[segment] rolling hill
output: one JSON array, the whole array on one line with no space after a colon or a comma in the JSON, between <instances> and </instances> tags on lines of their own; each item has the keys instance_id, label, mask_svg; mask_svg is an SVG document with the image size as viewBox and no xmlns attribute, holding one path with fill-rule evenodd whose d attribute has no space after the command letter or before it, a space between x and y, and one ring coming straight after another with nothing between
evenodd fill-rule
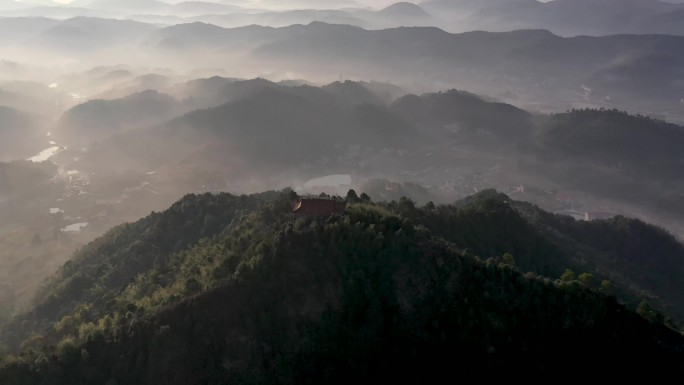
<instances>
[{"instance_id":1,"label":"rolling hill","mask_svg":"<svg viewBox=\"0 0 684 385\"><path fill-rule=\"evenodd\" d=\"M381 378L439 378L454 368L443 364L455 360L464 373L517 368L533 373L559 373L570 359L602 374L630 362L637 372L678 372L684 338L661 324L665 318L649 305L639 305L640 317L610 295L610 283L597 286L586 273L578 279L567 271L556 281L530 273L522 276L514 266L536 262L538 271L548 264L548 245L558 248L553 256L558 266L578 264L563 248L526 221L508 198L489 191L455 205L417 207L405 199L385 205L352 204L343 218L291 220L288 191L248 196L218 195L187 196L163 213L155 213L137 223L120 226L82 250L46 286L35 310L19 318L25 336L38 324L45 331L26 342L22 360L6 356L0 375L3 383L12 384L51 378L58 383L95 382L140 383L152 377L173 384L213 381L270 382L276 379L298 382L360 382ZM620 243L622 224L603 222L602 234L614 233L617 244L601 244L603 253ZM576 241L582 232L600 237L592 226L563 220ZM659 232L649 226L636 230L643 241ZM521 261L499 251L517 248L516 243L529 251L518 250ZM466 226L469 232L448 232L449 225ZM682 247L679 243L676 260L681 264ZM602 253L585 255L593 262ZM482 220L492 226L472 227ZM618 361L600 360L608 354Z\"/></svg>"},{"instance_id":2,"label":"rolling hill","mask_svg":"<svg viewBox=\"0 0 684 385\"><path fill-rule=\"evenodd\" d=\"M577 110L551 115L535 115L507 104L483 99L473 94L455 90L445 92L403 96L388 104L380 88L373 89L373 83L336 82L322 87L288 86L263 79L243 80L216 78L180 84L170 89L188 109L199 108L178 118L153 127L130 131L93 145L90 154L72 154L81 159L65 167L97 173L108 172L120 173L135 163L148 170L168 170L166 182L171 186L182 180L185 187L231 183L236 188L250 183L277 187L331 173L354 173L360 177L392 176L401 180L408 175L422 175L419 184L430 186L439 195L438 187L445 179L464 182L479 174L486 175L488 180L475 188L516 186L523 183L549 190L581 191L598 199L609 199L619 212L635 212L639 217L666 226L676 232L677 214L684 211L678 196L679 183L674 177L682 172L677 147L684 141L681 126L614 110ZM139 120L133 112L123 109L111 119L124 114L140 127L150 118L156 124L162 121L162 113ZM123 105L118 102L93 102L93 105ZM111 122L101 126L110 130L117 125ZM560 211L555 203L544 207ZM644 211L637 214L633 205L638 205ZM133 111L143 104L135 102ZM439 172L436 164L445 165Z\"/></svg>"},{"instance_id":3,"label":"rolling hill","mask_svg":"<svg viewBox=\"0 0 684 385\"><path fill-rule=\"evenodd\" d=\"M95 99L76 106L65 112L61 117L54 131L55 136L69 142L87 144L95 141L99 141L128 130L145 127L166 121L183 112L183 108L175 99L168 95L162 94L156 91L148 90L119 99L109 100Z\"/></svg>"}]
</instances>

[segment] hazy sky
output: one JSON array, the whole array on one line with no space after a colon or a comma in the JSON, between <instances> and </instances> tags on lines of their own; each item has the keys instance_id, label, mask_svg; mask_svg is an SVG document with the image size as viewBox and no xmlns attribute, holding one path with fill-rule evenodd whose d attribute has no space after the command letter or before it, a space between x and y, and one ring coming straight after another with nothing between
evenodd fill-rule
<instances>
[{"instance_id":1,"label":"hazy sky","mask_svg":"<svg viewBox=\"0 0 684 385\"><path fill-rule=\"evenodd\" d=\"M376 8L383 7L403 0L352 0L359 4L369 6ZM41 3L45 4L51 2L61 4L68 4L79 0L0 0L0 2L11 1L29 3ZM664 2L675 3L684 3L684 0L660 0ZM177 3L187 0L157 0L169 3ZM222 0L205 0L209 2L216 2L231 3L230 1ZM419 3L427 1L429 0L415 0L409 2ZM257 5L262 1L259 0L251 0L251 2ZM553 0L537 0L541 2L548 2ZM287 0L282 0L283 5L287 4ZM242 1L236 1L237 4L244 2ZM316 0L312 1L312 3Z\"/></svg>"},{"instance_id":2,"label":"hazy sky","mask_svg":"<svg viewBox=\"0 0 684 385\"><path fill-rule=\"evenodd\" d=\"M355 0L356 2L364 5L375 6L383 6L391 4L402 0ZM77 0L52 0L52 2L60 4L68 4L73 2ZM16 2L28 2L26 3L35 2L49 2L49 0L45 1L25 0L13 0ZM159 0L168 3L177 3L185 0ZM252 0L252 2L257 3L260 1L258 0ZM215 1L220 2L230 3L230 1ZM211 2L215 0L205 0ZM412 1L417 3L420 1ZM288 1L283 1L284 4ZM0 0L1 2L6 0Z\"/></svg>"}]
</instances>

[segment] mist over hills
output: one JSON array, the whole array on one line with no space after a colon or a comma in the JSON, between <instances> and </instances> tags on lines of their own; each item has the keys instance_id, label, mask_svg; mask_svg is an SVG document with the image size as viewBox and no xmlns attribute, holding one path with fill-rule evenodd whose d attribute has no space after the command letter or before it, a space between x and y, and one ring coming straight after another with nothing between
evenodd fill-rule
<instances>
[{"instance_id":1,"label":"mist over hills","mask_svg":"<svg viewBox=\"0 0 684 385\"><path fill-rule=\"evenodd\" d=\"M40 33L27 42L38 47L48 47L52 49L61 49L69 51L82 51L96 49L104 49L112 45L127 44L133 39L151 30L152 26L128 20L119 20L76 17L61 22Z\"/></svg>"},{"instance_id":2,"label":"mist over hills","mask_svg":"<svg viewBox=\"0 0 684 385\"><path fill-rule=\"evenodd\" d=\"M77 103L50 123L33 127L38 136L23 138L37 151L49 146L58 152L49 159L59 166L48 177L62 182L28 212L45 212L54 207L63 209L67 201L74 213L35 231L48 233L79 221L88 223L90 237L123 220L133 220L142 207L162 208L188 191L240 190L246 192L300 185L310 179L329 174L349 174L358 189L378 178L389 180L368 191L377 199L394 194L391 181L415 183L421 199L447 202L487 187L514 192L518 198L532 201L551 211L573 210L624 213L664 226L680 235L682 207L677 176L683 172L678 150L683 140L682 126L611 110L579 110L549 115L534 114L498 101L486 100L474 94L455 90L414 95L386 83L340 81L319 87L298 83L274 82L261 78L248 80L220 77L180 80L171 76L151 75L137 76L129 70L102 67L87 72L83 79L105 81L119 93L129 90L131 96ZM17 209L29 202L17 198ZM70 75L69 82L79 83L78 76ZM14 117L26 116L8 108ZM151 86L159 91L137 91ZM54 202L62 194L69 200ZM7 149L19 149L15 142ZM8 132L16 132L16 124Z\"/></svg>"},{"instance_id":3,"label":"mist over hills","mask_svg":"<svg viewBox=\"0 0 684 385\"><path fill-rule=\"evenodd\" d=\"M264 74L271 78L287 79L305 73L312 81L329 82L342 76L354 79L374 79L396 84L412 91L423 92L441 88L458 88L495 96L522 107L550 112L576 107L596 107L619 108L678 122L684 121L681 112L684 74L683 37L652 35L627 35L563 38L541 30L524 30L504 33L476 32L452 34L433 28L401 28L381 30L366 30L351 26L320 23L274 28L257 25L228 29L205 23L180 24L165 28L127 21L75 18L31 30L21 38L1 38L20 57L37 52L47 62L64 62L63 51L84 56L82 61L73 65L88 67L100 54L104 58L115 58L130 66L148 66L157 58L163 58L165 67L176 72L203 71L202 63L230 62L233 76L249 78ZM140 54L126 55L127 51Z\"/></svg>"},{"instance_id":4,"label":"mist over hills","mask_svg":"<svg viewBox=\"0 0 684 385\"><path fill-rule=\"evenodd\" d=\"M544 28L564 36L579 35L600 35L634 33L639 34L660 33L681 35L683 31L681 24L663 23L662 20L670 18L681 12L684 6L660 1L640 0L557 0L543 3L535 1L502 1L487 5L470 8L473 12L464 21L465 29L497 30L501 31L525 28ZM443 11L456 7L451 11L460 12L458 2L434 2ZM431 2L422 5L428 10L432 10Z\"/></svg>"},{"instance_id":5,"label":"mist over hills","mask_svg":"<svg viewBox=\"0 0 684 385\"><path fill-rule=\"evenodd\" d=\"M92 100L72 108L63 115L54 131L56 137L67 139L72 143L88 143L104 139L127 130L144 127L169 120L175 115L180 115L183 109L173 97L152 90L148 90L119 99L111 100Z\"/></svg>"},{"instance_id":6,"label":"mist over hills","mask_svg":"<svg viewBox=\"0 0 684 385\"><path fill-rule=\"evenodd\" d=\"M568 361L593 373L614 373L627 367L639 373L680 375L684 348L684 158L684 37L680 18L684 5L653 0L467 0L410 2L326 0L277 1L265 0L79 0L73 1L27 0L0 4L0 384L122 384L435 382L446 375L516 373L551 376L568 375Z\"/></svg>"},{"instance_id":7,"label":"mist over hills","mask_svg":"<svg viewBox=\"0 0 684 385\"><path fill-rule=\"evenodd\" d=\"M633 99L624 92L627 87L632 90L658 86L662 90L661 97L668 94L671 102L679 103L679 82L669 81L682 78L680 66L682 59L678 53L682 43L680 37L650 36L619 36L599 38L586 37L563 39L544 31L520 31L502 34L479 32L451 35L435 29L424 28L369 31L347 27L311 24L299 34L256 48L257 57L294 63L303 66L325 60L334 60L337 68L351 75L361 74L360 67L376 76L382 76L397 81L411 77L410 69L420 68L412 77L428 82L435 81L437 77L466 83L466 72L473 83L510 88L553 89L557 95L585 86L597 90L612 100ZM668 73L667 81L661 81L656 74L650 75L645 71L651 61L655 62L652 67ZM622 89L614 88L609 81L626 72L634 76L622 76L614 82L621 84ZM535 87L527 79L535 79ZM338 47L333 51L325 48Z\"/></svg>"},{"instance_id":8,"label":"mist over hills","mask_svg":"<svg viewBox=\"0 0 684 385\"><path fill-rule=\"evenodd\" d=\"M352 173L360 179L389 174L401 179L414 178L431 187L437 195L449 184L443 178L460 180L471 173L484 172L491 187L507 188L523 181L549 190L558 188L584 191L595 196L631 205L640 203L650 214L640 213L651 219L669 217L684 210L676 200L676 188L671 179L684 171L678 153L683 130L681 126L611 110L580 110L546 116L533 114L504 103L487 101L473 94L456 91L410 95L388 100L373 83L337 82L321 87L284 85L263 79L239 80L216 77L183 83L168 89L184 101L178 102L158 94L166 107L175 105L196 110L166 123L159 112L150 117L161 124L154 127L122 133L109 123L110 131L96 131L97 124L82 124L81 142L89 145L91 152L84 154L72 153L80 159L65 167L93 172L121 172L137 164L146 170L169 171L167 183L188 183L196 187L207 183L246 188L248 184L277 187L312 178L325 173ZM111 119L144 126L146 114L135 115L126 104L127 97L121 101L86 103L67 113L63 119L72 119L76 116L98 116L101 104L110 105ZM441 176L434 164L451 164L468 161L464 169L446 167ZM135 95L130 98L136 108L144 105ZM507 156L518 160L506 165ZM73 122L62 126L77 127Z\"/></svg>"},{"instance_id":9,"label":"mist over hills","mask_svg":"<svg viewBox=\"0 0 684 385\"><path fill-rule=\"evenodd\" d=\"M172 76L146 75L139 77L128 69L103 67L88 71L82 79L107 79L114 89L133 91L129 97L83 102L60 114L53 124L42 124L36 139L25 138L37 151L48 146L57 153L49 157L51 166L11 164L13 190L25 192L4 195L4 225L22 224L20 233L5 233L7 242L22 233L23 241L12 240L18 247L38 234L42 251L57 247L62 251L44 259L51 262L39 274L47 277L50 267L64 262L73 249L119 223L136 219L142 211L163 209L188 191L250 191L288 186L303 186L307 180L330 174L350 174L353 187L366 190L376 199L398 199L403 192L424 201L450 202L491 186L555 212L591 215L595 212L622 213L658 224L677 234L682 234L680 186L676 177L683 172L678 150L683 140L682 126L611 110L578 110L550 115L533 114L513 106L458 90L414 95L389 84L374 82L335 82L320 87L294 82L274 82L261 78L249 80L221 77L181 80ZM12 252L13 258L35 255L37 248L21 247ZM78 223L88 223L84 230L72 234L61 230ZM11 301L18 310L27 305L24 293ZM14 275L39 273L28 265L20 266ZM10 293L22 286L11 278L6 279ZM161 90L140 92L136 89L155 85ZM340 194L340 187L320 187ZM36 282L21 292L31 294ZM69 80L78 84L78 76L71 74ZM411 183L404 186L393 181Z\"/></svg>"},{"instance_id":10,"label":"mist over hills","mask_svg":"<svg viewBox=\"0 0 684 385\"><path fill-rule=\"evenodd\" d=\"M60 23L58 20L50 19L42 17L36 17L34 18L3 18L0 24L0 41L4 44L13 44L22 43L29 36L36 36L40 31L44 31Z\"/></svg>"},{"instance_id":11,"label":"mist over hills","mask_svg":"<svg viewBox=\"0 0 684 385\"><path fill-rule=\"evenodd\" d=\"M38 118L12 108L0 106L0 161L10 161L18 158L27 157L34 153L42 149L42 144L36 143L36 139L40 136ZM0 93L1 98L3 93Z\"/></svg>"},{"instance_id":12,"label":"mist over hills","mask_svg":"<svg viewBox=\"0 0 684 385\"><path fill-rule=\"evenodd\" d=\"M167 25L194 22L212 23L225 27L236 27L254 24L275 27L315 22L342 23L366 28L377 29L404 26L433 26L452 32L461 32L473 30L504 31L519 29L546 29L563 36L629 34L666 34L683 35L684 30L677 16L684 12L684 5L680 3L646 0L557 0L542 2L531 0L460 1L434 0L417 3L403 2L366 5L352 2L243 2L191 1L170 3L158 1L113 1L75 2L66 6L48 2L34 6L18 6L0 11L0 16L41 16L65 19L78 16L113 18L124 18Z\"/></svg>"}]
</instances>

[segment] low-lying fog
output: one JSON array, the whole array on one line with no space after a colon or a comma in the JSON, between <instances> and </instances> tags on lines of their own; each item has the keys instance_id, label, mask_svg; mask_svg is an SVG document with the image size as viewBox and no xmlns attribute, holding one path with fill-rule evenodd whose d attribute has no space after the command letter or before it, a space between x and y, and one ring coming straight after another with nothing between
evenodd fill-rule
<instances>
[{"instance_id":1,"label":"low-lying fog","mask_svg":"<svg viewBox=\"0 0 684 385\"><path fill-rule=\"evenodd\" d=\"M567 38L569 31L526 30L500 33L472 32L457 34L438 29L457 15L481 15L471 23L485 20L475 2L461 2L465 8L442 12L446 2L432 1L419 4L333 0L316 2L218 1L199 3L144 1L64 1L62 5L44 1L1 2L0 8L0 317L7 317L26 306L40 281L55 271L75 250L116 225L164 209L185 194L224 191L243 193L290 187L301 193L345 194L350 188L366 192L375 200L393 200L405 195L419 202L451 202L487 188L495 188L515 199L531 201L545 209L585 220L621 214L638 217L684 236L680 148L684 138L684 83L684 37L675 35L629 35ZM535 3L541 26L553 19L546 14L568 2ZM677 5L654 4L653 15L678 11Z\"/></svg>"}]
</instances>

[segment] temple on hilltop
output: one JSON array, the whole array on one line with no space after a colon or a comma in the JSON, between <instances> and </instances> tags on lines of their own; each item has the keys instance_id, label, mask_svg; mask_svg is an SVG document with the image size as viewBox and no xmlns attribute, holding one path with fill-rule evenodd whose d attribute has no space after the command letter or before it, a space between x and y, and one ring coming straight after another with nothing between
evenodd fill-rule
<instances>
[{"instance_id":1,"label":"temple on hilltop","mask_svg":"<svg viewBox=\"0 0 684 385\"><path fill-rule=\"evenodd\" d=\"M292 211L295 215L313 216L343 215L346 208L346 201L341 201L334 198L310 197L304 197L298 196L294 204Z\"/></svg>"}]
</instances>

